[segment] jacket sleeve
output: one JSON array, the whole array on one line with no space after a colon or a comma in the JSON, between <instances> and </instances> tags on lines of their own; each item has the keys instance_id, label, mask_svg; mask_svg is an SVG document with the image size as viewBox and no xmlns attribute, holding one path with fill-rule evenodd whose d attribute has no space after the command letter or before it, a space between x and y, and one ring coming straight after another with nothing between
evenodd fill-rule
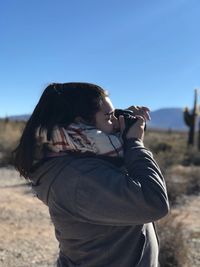
<instances>
[{"instance_id":1,"label":"jacket sleeve","mask_svg":"<svg viewBox=\"0 0 200 267\"><path fill-rule=\"evenodd\" d=\"M76 190L75 199L75 206L76 212L80 219L91 223L109 225L126 225L141 224L155 221L166 215L169 209L169 206L165 181L157 164L153 158L151 152L143 146L143 143L138 139L128 139L125 145L125 166L128 171L127 173L123 172L111 164L102 160L90 159L90 165L82 163L84 167L79 166L80 170L80 175Z\"/></svg>"}]
</instances>

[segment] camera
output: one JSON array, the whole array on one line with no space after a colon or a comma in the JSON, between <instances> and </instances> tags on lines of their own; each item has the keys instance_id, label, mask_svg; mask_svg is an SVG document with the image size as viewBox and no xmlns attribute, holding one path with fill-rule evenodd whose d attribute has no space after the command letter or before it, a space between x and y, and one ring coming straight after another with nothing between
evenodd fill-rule
<instances>
[{"instance_id":1,"label":"camera","mask_svg":"<svg viewBox=\"0 0 200 267\"><path fill-rule=\"evenodd\" d=\"M125 124L125 132L127 132L132 125L137 121L137 119L134 115L133 111L126 109L125 110L121 109L115 109L115 110L114 114L117 119L119 119L119 116L122 115L124 116Z\"/></svg>"}]
</instances>

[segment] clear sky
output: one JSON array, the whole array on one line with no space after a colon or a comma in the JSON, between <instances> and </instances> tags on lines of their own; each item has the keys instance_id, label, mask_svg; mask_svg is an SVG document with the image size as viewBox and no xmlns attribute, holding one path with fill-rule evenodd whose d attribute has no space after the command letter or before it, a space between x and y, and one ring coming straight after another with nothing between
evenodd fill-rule
<instances>
[{"instance_id":1,"label":"clear sky","mask_svg":"<svg viewBox=\"0 0 200 267\"><path fill-rule=\"evenodd\" d=\"M200 87L200 0L1 0L0 5L0 116L27 114L31 113L45 87L51 82L85 81L95 83L107 89L110 93L111 99L115 107L125 108L131 105L145 105L154 110L165 107L183 107L193 105L194 89Z\"/></svg>"}]
</instances>

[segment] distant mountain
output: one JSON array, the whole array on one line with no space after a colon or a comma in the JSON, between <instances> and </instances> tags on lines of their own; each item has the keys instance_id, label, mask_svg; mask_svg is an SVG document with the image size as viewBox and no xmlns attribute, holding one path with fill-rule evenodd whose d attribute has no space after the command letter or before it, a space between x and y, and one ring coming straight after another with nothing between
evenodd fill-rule
<instances>
[{"instance_id":1,"label":"distant mountain","mask_svg":"<svg viewBox=\"0 0 200 267\"><path fill-rule=\"evenodd\" d=\"M183 117L183 112L182 108L162 108L151 112L151 121L147 123L147 126L150 128L154 129L158 129L169 130L167 129L175 130L179 130L184 131L188 129L184 122ZM24 120L22 121L27 121L30 116L31 115L25 114L24 115L10 116L9 119L15 121L19 121Z\"/></svg>"},{"instance_id":2,"label":"distant mountain","mask_svg":"<svg viewBox=\"0 0 200 267\"><path fill-rule=\"evenodd\" d=\"M27 121L29 119L30 115L29 114L25 114L23 115L19 115L11 116L7 117L12 121Z\"/></svg>"},{"instance_id":3,"label":"distant mountain","mask_svg":"<svg viewBox=\"0 0 200 267\"><path fill-rule=\"evenodd\" d=\"M147 123L150 128L164 129L179 130L184 130L184 131L188 129L184 122L183 115L183 109L181 108L162 108L151 112L151 121Z\"/></svg>"}]
</instances>

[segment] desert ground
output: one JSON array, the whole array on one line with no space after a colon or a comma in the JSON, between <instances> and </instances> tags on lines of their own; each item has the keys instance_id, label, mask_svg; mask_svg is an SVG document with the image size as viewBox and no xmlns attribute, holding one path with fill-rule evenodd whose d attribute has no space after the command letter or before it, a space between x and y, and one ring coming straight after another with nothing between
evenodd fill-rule
<instances>
[{"instance_id":1,"label":"desert ground","mask_svg":"<svg viewBox=\"0 0 200 267\"><path fill-rule=\"evenodd\" d=\"M20 178L17 172L12 168L0 168L0 248L0 267L40 267L55 266L58 249L58 245L54 235L54 230L50 220L47 207L38 200L33 194L30 187L26 183L23 178Z\"/></svg>"}]
</instances>

